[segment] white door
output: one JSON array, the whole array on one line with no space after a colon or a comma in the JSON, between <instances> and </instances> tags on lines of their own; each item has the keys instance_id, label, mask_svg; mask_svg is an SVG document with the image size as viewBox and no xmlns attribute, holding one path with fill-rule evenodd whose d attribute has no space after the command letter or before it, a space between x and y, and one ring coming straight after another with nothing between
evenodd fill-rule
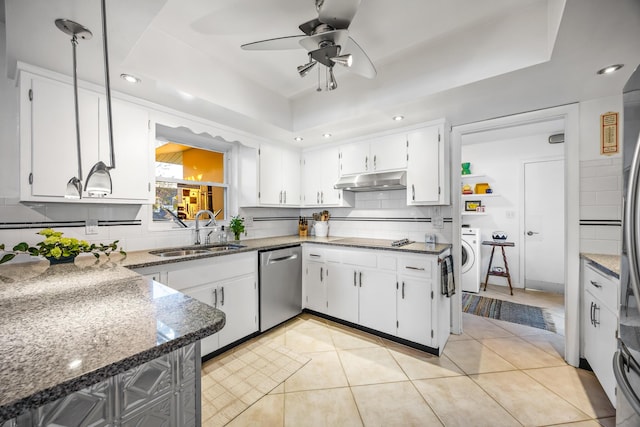
<instances>
[{"instance_id":1,"label":"white door","mask_svg":"<svg viewBox=\"0 0 640 427\"><path fill-rule=\"evenodd\" d=\"M320 159L321 152L315 151L306 154L302 165L303 171L303 184L304 188L303 195L303 204L306 206L312 206L320 204L320 189L321 183L320 183L322 171L322 163Z\"/></svg>"},{"instance_id":2,"label":"white door","mask_svg":"<svg viewBox=\"0 0 640 427\"><path fill-rule=\"evenodd\" d=\"M224 328L219 331L219 345L222 347L249 335L257 330L257 300L256 293L257 293L255 276L246 276L233 279L220 284L218 288L218 293L217 308L225 313L226 317L226 322Z\"/></svg>"},{"instance_id":3,"label":"white door","mask_svg":"<svg viewBox=\"0 0 640 427\"><path fill-rule=\"evenodd\" d=\"M204 285L181 290L181 292L199 301L209 305L215 307L217 291L217 285L212 283ZM203 357L215 351L219 348L219 339L220 331L201 340L201 356Z\"/></svg>"},{"instance_id":4,"label":"white door","mask_svg":"<svg viewBox=\"0 0 640 427\"><path fill-rule=\"evenodd\" d=\"M301 193L300 170L300 157L299 153L287 150L282 151L280 171L282 178L281 184L283 193L282 194L282 204L297 206L301 205Z\"/></svg>"},{"instance_id":5,"label":"white door","mask_svg":"<svg viewBox=\"0 0 640 427\"><path fill-rule=\"evenodd\" d=\"M407 179L407 205L413 205L433 204L438 202L440 198L440 166L440 154L439 156L440 145L439 136L440 126L434 126L423 129L410 133L407 138L409 143L408 150Z\"/></svg>"},{"instance_id":6,"label":"white door","mask_svg":"<svg viewBox=\"0 0 640 427\"><path fill-rule=\"evenodd\" d=\"M281 169L282 163L282 153L278 148L266 145L260 147L259 163L260 165L259 178L260 194L259 201L261 205L275 205L282 204L282 173Z\"/></svg>"},{"instance_id":7,"label":"white door","mask_svg":"<svg viewBox=\"0 0 640 427\"><path fill-rule=\"evenodd\" d=\"M525 261L524 277L525 288L536 289L560 293L564 293L564 160L537 161L524 163L524 257Z\"/></svg>"},{"instance_id":8,"label":"white door","mask_svg":"<svg viewBox=\"0 0 640 427\"><path fill-rule=\"evenodd\" d=\"M327 304L325 282L325 270L324 263L308 262L305 269L304 289L306 298L305 307L311 310L323 313L326 313Z\"/></svg>"},{"instance_id":9,"label":"white door","mask_svg":"<svg viewBox=\"0 0 640 427\"><path fill-rule=\"evenodd\" d=\"M357 274L354 268L334 263L327 263L326 272L327 304L327 314L353 323L358 323L358 289L356 279Z\"/></svg>"},{"instance_id":10,"label":"white door","mask_svg":"<svg viewBox=\"0 0 640 427\"><path fill-rule=\"evenodd\" d=\"M423 279L405 276L399 276L399 286L396 297L397 303L397 336L415 342L426 345L432 345L432 339L430 335L431 327L431 282Z\"/></svg>"},{"instance_id":11,"label":"white door","mask_svg":"<svg viewBox=\"0 0 640 427\"><path fill-rule=\"evenodd\" d=\"M369 143L353 143L341 147L341 175L347 175L372 171L372 165L369 158Z\"/></svg>"},{"instance_id":12,"label":"white door","mask_svg":"<svg viewBox=\"0 0 640 427\"><path fill-rule=\"evenodd\" d=\"M396 278L395 273L384 272L380 270L366 269L358 269L359 305L359 324L388 334L395 334L396 330L396 314L394 301L396 293Z\"/></svg>"},{"instance_id":13,"label":"white door","mask_svg":"<svg viewBox=\"0 0 640 427\"><path fill-rule=\"evenodd\" d=\"M333 147L320 152L322 180L320 188L320 203L324 205L336 205L341 203L341 190L334 189L334 186L340 175L340 161L339 156L340 152L338 147Z\"/></svg>"},{"instance_id":14,"label":"white door","mask_svg":"<svg viewBox=\"0 0 640 427\"><path fill-rule=\"evenodd\" d=\"M400 169L406 169L407 165L407 139L405 134L392 135L377 139L371 142L370 147L372 166L374 171L382 171Z\"/></svg>"}]
</instances>

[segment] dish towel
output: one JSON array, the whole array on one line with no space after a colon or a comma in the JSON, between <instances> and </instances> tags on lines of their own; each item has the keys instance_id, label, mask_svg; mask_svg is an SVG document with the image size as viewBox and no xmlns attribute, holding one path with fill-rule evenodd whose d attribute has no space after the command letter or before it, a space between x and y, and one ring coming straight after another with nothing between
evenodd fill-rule
<instances>
[{"instance_id":1,"label":"dish towel","mask_svg":"<svg viewBox=\"0 0 640 427\"><path fill-rule=\"evenodd\" d=\"M455 287L453 271L453 259L451 255L449 255L442 259L441 266L441 294L450 297L455 294Z\"/></svg>"}]
</instances>

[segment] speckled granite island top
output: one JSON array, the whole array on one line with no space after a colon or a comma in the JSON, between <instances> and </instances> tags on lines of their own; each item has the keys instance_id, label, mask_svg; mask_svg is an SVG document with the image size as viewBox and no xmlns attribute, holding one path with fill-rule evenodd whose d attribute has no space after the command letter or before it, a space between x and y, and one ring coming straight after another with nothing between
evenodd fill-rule
<instances>
[{"instance_id":1,"label":"speckled granite island top","mask_svg":"<svg viewBox=\"0 0 640 427\"><path fill-rule=\"evenodd\" d=\"M620 262L620 256L616 255L597 254L589 253L581 253L581 257L590 261L596 265L594 266L606 274L607 274L619 279L620 277L620 271L621 267Z\"/></svg>"},{"instance_id":2,"label":"speckled granite island top","mask_svg":"<svg viewBox=\"0 0 640 427\"><path fill-rule=\"evenodd\" d=\"M76 263L49 267L48 261L0 266L0 423L17 415L27 409L37 407L98 382L189 344L218 331L224 326L225 316L222 312L160 284L147 279L119 265L120 255L112 256L111 261L103 257L98 263L91 255L77 258Z\"/></svg>"},{"instance_id":3,"label":"speckled granite island top","mask_svg":"<svg viewBox=\"0 0 640 427\"><path fill-rule=\"evenodd\" d=\"M392 240L363 238L339 237L299 237L297 235L245 240L234 242L244 246L243 248L222 252L215 252L188 256L163 258L152 254L148 251L138 251L129 253L127 257L121 264L130 268L139 268L172 263L195 259L207 258L251 251L276 249L303 243L311 243L342 247L383 250L420 254L438 255L451 248L451 244L437 244L432 248L427 248L424 242L415 242L411 244L399 247L391 246ZM188 248L196 248L195 245ZM203 245L198 247L208 247Z\"/></svg>"}]
</instances>

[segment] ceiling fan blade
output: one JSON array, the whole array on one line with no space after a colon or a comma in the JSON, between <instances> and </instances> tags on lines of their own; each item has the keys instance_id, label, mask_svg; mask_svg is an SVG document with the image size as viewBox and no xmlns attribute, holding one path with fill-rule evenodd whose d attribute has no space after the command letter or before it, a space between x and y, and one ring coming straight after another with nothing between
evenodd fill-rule
<instances>
[{"instance_id":1,"label":"ceiling fan blade","mask_svg":"<svg viewBox=\"0 0 640 427\"><path fill-rule=\"evenodd\" d=\"M318 45L323 41L332 41L336 45L344 47L349 39L347 30L335 30L333 31L328 31L310 36L306 37L303 36L303 38L299 40L299 44L303 47L309 51L317 50L320 46Z\"/></svg>"},{"instance_id":2,"label":"ceiling fan blade","mask_svg":"<svg viewBox=\"0 0 640 427\"><path fill-rule=\"evenodd\" d=\"M298 27L303 33L309 36L312 35L314 29L320 25L323 24L317 19L313 19L311 20L306 22L302 24Z\"/></svg>"},{"instance_id":3,"label":"ceiling fan blade","mask_svg":"<svg viewBox=\"0 0 640 427\"><path fill-rule=\"evenodd\" d=\"M373 63L361 47L350 37L347 49L343 49L342 53L348 53L352 54L353 58L352 66L346 69L367 78L372 79L376 77L377 73L376 69Z\"/></svg>"},{"instance_id":4,"label":"ceiling fan blade","mask_svg":"<svg viewBox=\"0 0 640 427\"><path fill-rule=\"evenodd\" d=\"M361 0L319 0L320 5L318 9L319 21L329 25L336 29L346 29L348 28L356 13L361 2Z\"/></svg>"},{"instance_id":5,"label":"ceiling fan blade","mask_svg":"<svg viewBox=\"0 0 640 427\"><path fill-rule=\"evenodd\" d=\"M299 49L301 40L307 37L303 35L296 35L263 40L245 44L241 45L242 50L278 50Z\"/></svg>"}]
</instances>

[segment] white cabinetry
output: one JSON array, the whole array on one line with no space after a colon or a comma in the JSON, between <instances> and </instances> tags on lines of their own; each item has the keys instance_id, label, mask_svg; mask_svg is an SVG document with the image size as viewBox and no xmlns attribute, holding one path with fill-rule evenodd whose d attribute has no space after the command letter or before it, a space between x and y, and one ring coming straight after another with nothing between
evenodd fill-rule
<instances>
[{"instance_id":1,"label":"white cabinetry","mask_svg":"<svg viewBox=\"0 0 640 427\"><path fill-rule=\"evenodd\" d=\"M436 349L441 353L449 335L450 300L439 293L440 273L437 255L408 255L386 251L346 248L330 248L312 244L303 244L305 278L303 283L304 307L339 319Z\"/></svg>"},{"instance_id":2,"label":"white cabinetry","mask_svg":"<svg viewBox=\"0 0 640 427\"><path fill-rule=\"evenodd\" d=\"M143 109L122 101L113 99L113 127L116 167L111 173L113 184L113 193L105 198L90 198L84 193L82 199L71 201L64 198L67 181L78 174L73 89L72 84L20 71L20 151L21 173L20 198L24 201L41 201L87 203L153 203L153 195L151 190L149 130L148 113ZM79 116L83 177L83 184L92 166L99 160L109 163L109 146L106 122L106 101L103 94L79 88Z\"/></svg>"},{"instance_id":3,"label":"white cabinetry","mask_svg":"<svg viewBox=\"0 0 640 427\"><path fill-rule=\"evenodd\" d=\"M341 169L340 171L341 175L348 175L360 173L375 172L403 169L407 168L407 159L406 134L402 134L392 135L381 137L365 143L352 143L341 147Z\"/></svg>"},{"instance_id":4,"label":"white cabinetry","mask_svg":"<svg viewBox=\"0 0 640 427\"><path fill-rule=\"evenodd\" d=\"M196 299L217 308L225 313L226 319L225 326L217 333L202 340L202 348L201 353L203 357L210 353L235 342L257 331L258 327L257 252L249 252L181 262L154 267L135 269L139 273L155 279L160 278L162 283Z\"/></svg>"},{"instance_id":5,"label":"white cabinetry","mask_svg":"<svg viewBox=\"0 0 640 427\"><path fill-rule=\"evenodd\" d=\"M261 145L259 152L259 163L260 167L259 180L259 201L260 205L276 205L299 206L301 197L300 194L301 189L300 182L300 157L299 153L270 145Z\"/></svg>"},{"instance_id":6,"label":"white cabinetry","mask_svg":"<svg viewBox=\"0 0 640 427\"><path fill-rule=\"evenodd\" d=\"M613 371L612 362L617 346L616 340L618 319L617 301L618 301L619 280L602 272L592 265L587 260L583 260L582 272L583 296L583 354L589 363L607 396L614 406L616 402L615 397L616 382Z\"/></svg>"},{"instance_id":7,"label":"white cabinetry","mask_svg":"<svg viewBox=\"0 0 640 427\"><path fill-rule=\"evenodd\" d=\"M343 199L343 191L334 189L335 184L339 178L340 172L340 153L338 147L331 147L331 148L306 152L303 156L303 204L306 206L347 206L350 204Z\"/></svg>"},{"instance_id":8,"label":"white cabinetry","mask_svg":"<svg viewBox=\"0 0 640 427\"><path fill-rule=\"evenodd\" d=\"M408 134L407 189L407 205L446 205L450 203L449 141L448 132L445 132L445 122L413 131Z\"/></svg>"}]
</instances>

